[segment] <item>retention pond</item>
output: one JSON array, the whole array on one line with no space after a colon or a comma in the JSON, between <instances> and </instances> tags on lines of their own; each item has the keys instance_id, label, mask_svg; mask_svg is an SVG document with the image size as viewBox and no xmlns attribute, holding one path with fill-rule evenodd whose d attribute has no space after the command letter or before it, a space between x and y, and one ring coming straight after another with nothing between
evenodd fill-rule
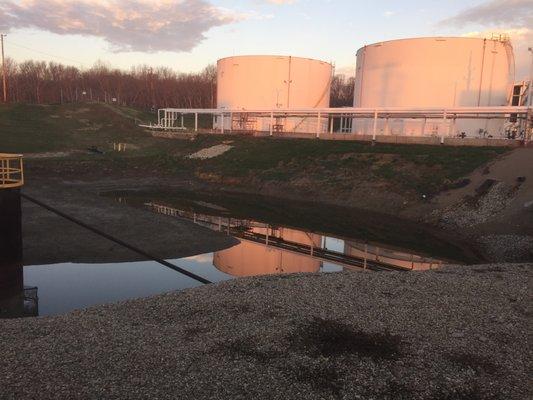
<instances>
[{"instance_id":1,"label":"retention pond","mask_svg":"<svg viewBox=\"0 0 533 400\"><path fill-rule=\"evenodd\" d=\"M468 263L476 260L467 247L426 226L373 213L332 206L323 207L312 202L290 202L248 195L221 193L148 190L144 191L116 191L101 194L124 206L141 208L148 212L162 214L170 218L183 218L216 231L232 236L240 241L237 245L223 250L167 261L214 282L245 276L272 274L329 272L345 270L392 271L424 270L438 268L444 263ZM94 305L153 295L201 285L196 281L154 261L139 261L102 264L83 263L65 263L46 265L27 265L23 267L24 292L0 301L0 317L15 317L59 314Z\"/></svg>"}]
</instances>

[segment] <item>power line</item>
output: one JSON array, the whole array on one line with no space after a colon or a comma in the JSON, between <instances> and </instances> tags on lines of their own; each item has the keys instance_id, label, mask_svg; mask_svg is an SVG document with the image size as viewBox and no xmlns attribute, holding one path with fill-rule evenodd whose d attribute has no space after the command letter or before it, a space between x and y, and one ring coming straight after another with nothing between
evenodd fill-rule
<instances>
[{"instance_id":1,"label":"power line","mask_svg":"<svg viewBox=\"0 0 533 400\"><path fill-rule=\"evenodd\" d=\"M76 63L77 64L83 65L82 61L72 59L65 57L60 56L45 52L38 50L33 49L24 45L22 45L12 41L8 43L17 47L23 48L30 51L58 59L61 59Z\"/></svg>"},{"instance_id":2,"label":"power line","mask_svg":"<svg viewBox=\"0 0 533 400\"><path fill-rule=\"evenodd\" d=\"M3 99L4 103L7 103L7 86L6 79L7 79L6 75L6 71L4 53L4 40L5 34L0 34L1 50L2 73L3 89Z\"/></svg>"}]
</instances>

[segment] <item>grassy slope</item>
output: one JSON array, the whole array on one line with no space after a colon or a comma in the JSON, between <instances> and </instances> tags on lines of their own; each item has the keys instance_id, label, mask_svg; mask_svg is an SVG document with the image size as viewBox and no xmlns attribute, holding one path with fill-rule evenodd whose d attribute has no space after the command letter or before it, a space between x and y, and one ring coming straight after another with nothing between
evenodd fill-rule
<instances>
[{"instance_id":1,"label":"grassy slope","mask_svg":"<svg viewBox=\"0 0 533 400\"><path fill-rule=\"evenodd\" d=\"M76 165L85 165L85 169L95 171L87 166L96 161L109 174L116 170L156 171L161 174L183 173L214 181L260 187L264 182L290 184L309 190L331 190L348 192L362 183L370 184L380 190L391 190L398 193L429 194L439 191L506 150L499 148L450 147L441 146L368 144L355 142L311 140L288 140L239 136L201 135L194 141L153 138L136 126L135 119L147 120L151 115L134 110L96 104L46 106L18 105L0 106L0 152L46 152L72 150L80 151L66 159L31 161L35 165L42 164L59 166L55 171L61 174L61 166L69 164L69 171L77 172ZM223 141L231 141L234 148L221 156L210 160L189 160L183 156ZM126 153L111 152L113 142L127 142L130 146ZM93 145L108 152L99 156L80 153Z\"/></svg>"}]
</instances>

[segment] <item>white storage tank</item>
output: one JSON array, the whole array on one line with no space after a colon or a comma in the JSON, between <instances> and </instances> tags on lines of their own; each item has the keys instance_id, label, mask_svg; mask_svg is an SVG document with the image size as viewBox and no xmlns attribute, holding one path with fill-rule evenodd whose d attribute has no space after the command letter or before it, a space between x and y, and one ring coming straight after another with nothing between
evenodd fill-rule
<instances>
[{"instance_id":1,"label":"white storage tank","mask_svg":"<svg viewBox=\"0 0 533 400\"><path fill-rule=\"evenodd\" d=\"M288 56L275 56L258 55L254 56L237 56L220 59L217 63L217 108L226 109L283 109L320 108L329 107L332 67L330 63L312 59ZM224 129L255 131L270 131L270 118L248 116L244 114L238 114L228 118L224 118ZM287 117L289 118L276 118L273 122L273 131L286 132L316 132L317 118ZM327 119L322 117L321 122L323 130L327 128ZM221 118L217 118L217 127L220 128Z\"/></svg>"},{"instance_id":2,"label":"white storage tank","mask_svg":"<svg viewBox=\"0 0 533 400\"><path fill-rule=\"evenodd\" d=\"M459 37L431 37L395 40L372 44L358 50L354 97L354 107L449 107L504 106L509 104L510 91L514 80L514 58L512 46L508 38L499 37L490 39ZM429 135L444 135L457 136L464 132L468 137L489 136L499 137L503 132L504 121L483 119L448 121L428 119L425 124L423 120L393 119L387 122L381 119L378 124L378 134ZM370 134L373 130L373 120L356 119L353 124L354 133Z\"/></svg>"}]
</instances>

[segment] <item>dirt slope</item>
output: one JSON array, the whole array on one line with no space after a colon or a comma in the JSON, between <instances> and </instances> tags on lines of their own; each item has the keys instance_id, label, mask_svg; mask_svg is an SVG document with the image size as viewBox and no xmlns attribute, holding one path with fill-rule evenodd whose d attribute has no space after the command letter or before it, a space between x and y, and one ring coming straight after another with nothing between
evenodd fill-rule
<instances>
[{"instance_id":1,"label":"dirt slope","mask_svg":"<svg viewBox=\"0 0 533 400\"><path fill-rule=\"evenodd\" d=\"M429 219L447 229L459 231L477 242L493 261L507 260L524 261L533 259L533 148L520 148L500 156L488 164L477 169L468 177L469 183L461 188L444 192L435 198L431 205L435 209Z\"/></svg>"}]
</instances>

